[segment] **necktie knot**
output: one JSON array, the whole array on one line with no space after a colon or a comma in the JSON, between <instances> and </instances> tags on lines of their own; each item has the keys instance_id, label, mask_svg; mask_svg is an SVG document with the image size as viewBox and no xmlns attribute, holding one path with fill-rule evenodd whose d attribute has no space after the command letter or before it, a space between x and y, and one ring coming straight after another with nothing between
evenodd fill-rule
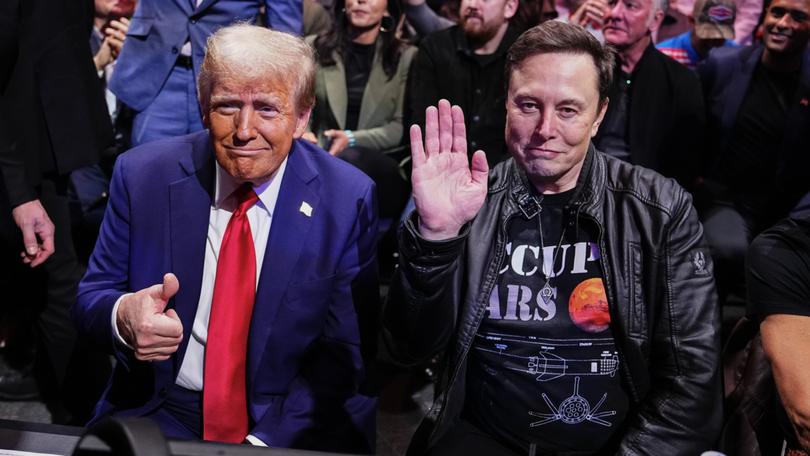
<instances>
[{"instance_id":1,"label":"necktie knot","mask_svg":"<svg viewBox=\"0 0 810 456\"><path fill-rule=\"evenodd\" d=\"M246 183L241 186L233 193L237 206L236 210L234 211L234 215L238 215L243 214L258 201L258 196L253 189L251 183Z\"/></svg>"}]
</instances>

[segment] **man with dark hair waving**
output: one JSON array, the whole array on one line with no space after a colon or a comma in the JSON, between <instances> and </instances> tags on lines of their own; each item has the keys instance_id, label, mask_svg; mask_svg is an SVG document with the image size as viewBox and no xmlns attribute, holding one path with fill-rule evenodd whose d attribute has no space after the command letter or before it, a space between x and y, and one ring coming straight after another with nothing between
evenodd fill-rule
<instances>
[{"instance_id":1,"label":"man with dark hair waving","mask_svg":"<svg viewBox=\"0 0 810 456\"><path fill-rule=\"evenodd\" d=\"M417 454L697 454L712 446L720 426L719 326L711 263L689 195L673 180L598 152L590 143L606 111L614 61L612 53L580 27L551 20L526 32L512 46L507 57L506 144L513 158L489 170L483 151L476 151L469 166L463 112L445 101L427 109L424 145L419 126L411 127L415 211L400 230L400 267L384 310L384 335L393 355L404 362L417 363L444 351L444 373L434 407L420 427L410 451Z\"/></svg>"}]
</instances>

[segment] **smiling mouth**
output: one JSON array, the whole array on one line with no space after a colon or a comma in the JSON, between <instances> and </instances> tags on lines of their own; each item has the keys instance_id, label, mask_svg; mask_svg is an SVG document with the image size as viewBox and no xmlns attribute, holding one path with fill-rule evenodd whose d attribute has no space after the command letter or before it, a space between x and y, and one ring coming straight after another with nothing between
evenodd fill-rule
<instances>
[{"instance_id":1,"label":"smiling mouth","mask_svg":"<svg viewBox=\"0 0 810 456\"><path fill-rule=\"evenodd\" d=\"M266 148L249 148L227 147L226 145L226 149L231 153L238 156L250 156L255 155L261 152L266 150Z\"/></svg>"},{"instance_id":2,"label":"smiling mouth","mask_svg":"<svg viewBox=\"0 0 810 456\"><path fill-rule=\"evenodd\" d=\"M561 152L541 147L533 147L529 146L524 150L534 156L555 156L561 154Z\"/></svg>"}]
</instances>

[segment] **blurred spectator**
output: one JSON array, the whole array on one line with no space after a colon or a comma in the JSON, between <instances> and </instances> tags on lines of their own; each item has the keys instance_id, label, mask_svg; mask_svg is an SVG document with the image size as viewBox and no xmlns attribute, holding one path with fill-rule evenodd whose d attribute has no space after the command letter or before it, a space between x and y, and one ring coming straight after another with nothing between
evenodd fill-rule
<instances>
[{"instance_id":1,"label":"blurred spectator","mask_svg":"<svg viewBox=\"0 0 810 456\"><path fill-rule=\"evenodd\" d=\"M196 91L196 77L204 55L206 39L218 28L239 21L255 21L261 5L265 5L264 21L266 26L282 31L298 34L302 32L303 0L255 0L251 1L229 0L190 0L178 1L156 0L140 0L130 24L126 40L110 83L110 88L120 100L136 111L132 129L132 146L160 138L182 135L203 129Z\"/></svg>"},{"instance_id":2,"label":"blurred spectator","mask_svg":"<svg viewBox=\"0 0 810 456\"><path fill-rule=\"evenodd\" d=\"M655 49L651 37L661 24L667 0L612 0L603 31L606 42L618 50L618 57L614 81L609 95L610 103L604 120L594 140L597 148L610 155L658 171L666 176L676 178L683 187L691 187L699 169L698 152L704 134L705 116L698 78L695 74Z\"/></svg>"},{"instance_id":3,"label":"blurred spectator","mask_svg":"<svg viewBox=\"0 0 810 456\"><path fill-rule=\"evenodd\" d=\"M604 20L610 9L607 0L586 0L580 1L572 2L573 10L564 9L558 16L558 20L579 25L585 28L603 44L604 38L602 31L604 24ZM568 11L574 11L569 15Z\"/></svg>"},{"instance_id":4,"label":"blurred spectator","mask_svg":"<svg viewBox=\"0 0 810 456\"><path fill-rule=\"evenodd\" d=\"M690 69L695 70L698 63L707 57L711 49L723 46L736 46L733 41L736 6L733 0L698 0L695 4L695 9L693 13L688 19L691 27L689 31L670 39L656 44L658 50L686 66Z\"/></svg>"},{"instance_id":5,"label":"blurred spectator","mask_svg":"<svg viewBox=\"0 0 810 456\"><path fill-rule=\"evenodd\" d=\"M810 211L783 220L757 237L752 243L747 258L747 280L749 287L749 313L761 320L760 329L764 351L770 363L782 407L777 406L780 426L785 437L787 450L784 454L805 455L810 451L810 402L807 398L810 393L810 377L806 368L810 360L810 342L807 337L810 332Z\"/></svg>"},{"instance_id":6,"label":"blurred spectator","mask_svg":"<svg viewBox=\"0 0 810 456\"><path fill-rule=\"evenodd\" d=\"M420 43L420 51L415 58L409 78L408 109L413 123L424 126L426 108L436 104L441 97L447 99L453 104L459 105L467 115L467 135L470 152L480 149L485 151L490 164L494 164L508 157L503 137L505 122L505 94L504 67L507 50L520 33L510 22L518 9L518 0L462 0L460 7L460 23L428 36Z\"/></svg>"},{"instance_id":7,"label":"blurred spectator","mask_svg":"<svg viewBox=\"0 0 810 456\"><path fill-rule=\"evenodd\" d=\"M670 0L668 9L667 9L665 17L654 38L655 43L667 40L686 32L691 28L689 21L690 15L684 14L672 6L676 0Z\"/></svg>"},{"instance_id":8,"label":"blurred spectator","mask_svg":"<svg viewBox=\"0 0 810 456\"><path fill-rule=\"evenodd\" d=\"M446 29L455 25L455 22L438 14L430 8L426 0L405 0L405 12L408 22L412 26L419 36L423 37L435 32Z\"/></svg>"},{"instance_id":9,"label":"blurred spectator","mask_svg":"<svg viewBox=\"0 0 810 456\"><path fill-rule=\"evenodd\" d=\"M735 40L738 44L745 45L751 44L761 18L764 6L769 2L762 0L736 0L736 19L734 24L735 36ZM694 4L696 0L672 0L670 3L670 10L674 15L682 17L690 15L694 9Z\"/></svg>"},{"instance_id":10,"label":"blurred spectator","mask_svg":"<svg viewBox=\"0 0 810 456\"><path fill-rule=\"evenodd\" d=\"M425 0L405 0L405 11L408 22L421 37L453 26L456 22L435 12ZM523 31L547 20L558 18L558 13L555 9L553 0L519 0L518 10L510 22L518 31Z\"/></svg>"},{"instance_id":11,"label":"blurred spectator","mask_svg":"<svg viewBox=\"0 0 810 456\"><path fill-rule=\"evenodd\" d=\"M100 163L71 171L69 193L71 205L73 231L78 257L81 262L85 264L95 242L106 205L110 177L115 159L119 153L128 148L132 121L132 111L117 100L115 96L107 87L107 83L112 75L114 64L126 38L129 22L135 8L136 0L95 0L94 24L90 38L90 47L93 54L93 61L98 72L108 112L113 124L115 143L103 151Z\"/></svg>"},{"instance_id":12,"label":"blurred spectator","mask_svg":"<svg viewBox=\"0 0 810 456\"><path fill-rule=\"evenodd\" d=\"M400 175L397 161L384 153L402 146L404 93L410 66L416 50L398 38L396 31L397 15L395 1L379 0L346 0L338 0L335 8L334 27L323 34L308 39L317 51L316 98L306 139L318 144L332 154L352 163L373 178L378 187L380 218L391 220L398 216L408 196L407 184Z\"/></svg>"},{"instance_id":13,"label":"blurred spectator","mask_svg":"<svg viewBox=\"0 0 810 456\"><path fill-rule=\"evenodd\" d=\"M35 366L40 388L56 422L67 421L70 417L59 403L66 402L74 418L81 419L81 412L72 407L92 380L86 370L80 371L84 382L75 384L68 394L69 368L76 341L76 334L68 313L75 300L77 283L82 273L73 248L67 195L67 175L75 169L96 163L101 150L112 142L111 129L88 41L92 25L92 3L88 1L64 0L4 0L0 16L4 25L0 47L5 55L14 57L4 61L0 90L0 229L1 286L7 293L4 300L10 311L29 317L26 323L34 326L37 346ZM22 374L0 377L0 395L6 399L20 399L31 393L25 389L29 378ZM77 350L76 354L83 357L87 354Z\"/></svg>"},{"instance_id":14,"label":"blurred spectator","mask_svg":"<svg viewBox=\"0 0 810 456\"><path fill-rule=\"evenodd\" d=\"M713 51L705 63L698 68L706 99L710 135L707 148L705 182L701 191L703 224L717 264L718 286L722 296L735 285L743 282L744 256L750 241L760 232L786 216L804 194L810 190L810 161L807 152L810 148L810 56L806 46L810 38L810 0L773 0L766 15L763 26L763 44L750 47L723 48Z\"/></svg>"}]
</instances>

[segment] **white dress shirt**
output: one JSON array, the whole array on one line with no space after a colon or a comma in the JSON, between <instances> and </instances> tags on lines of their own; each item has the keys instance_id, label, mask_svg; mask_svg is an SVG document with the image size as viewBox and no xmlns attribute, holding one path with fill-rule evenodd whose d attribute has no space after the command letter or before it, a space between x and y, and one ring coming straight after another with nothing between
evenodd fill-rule
<instances>
[{"instance_id":1,"label":"white dress shirt","mask_svg":"<svg viewBox=\"0 0 810 456\"><path fill-rule=\"evenodd\" d=\"M232 214L237 205L232 193L242 184L236 182L217 162L214 200L210 209L208 230L200 295L191 334L176 382L178 386L195 391L202 391L203 381L205 350L208 334L208 325L216 276L217 262L222 240ZM259 280L273 216L287 162L285 158L270 180L253 188L259 198L258 202L247 211L247 215L254 243L256 262L256 287ZM117 309L121 301L128 294L121 297L115 305L112 314L112 327L117 340L125 346L130 347L120 335L116 322ZM248 436L248 440L255 445L265 445L253 436Z\"/></svg>"}]
</instances>

